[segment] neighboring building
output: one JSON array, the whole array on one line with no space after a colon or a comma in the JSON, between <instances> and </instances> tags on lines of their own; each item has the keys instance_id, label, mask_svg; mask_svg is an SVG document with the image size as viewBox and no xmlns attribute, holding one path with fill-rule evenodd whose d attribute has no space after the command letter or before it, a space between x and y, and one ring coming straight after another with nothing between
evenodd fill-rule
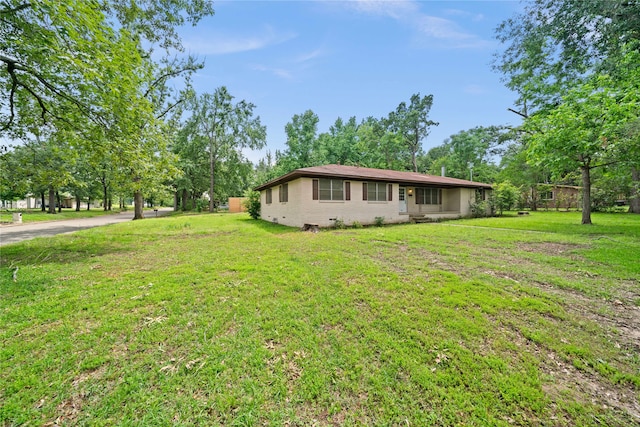
<instances>
[{"instance_id":1,"label":"neighboring building","mask_svg":"<svg viewBox=\"0 0 640 427\"><path fill-rule=\"evenodd\" d=\"M538 207L559 209L561 208L565 209L576 208L581 197L581 191L582 187L556 184L538 184L532 191L532 195L538 194L539 203L537 203ZM532 204L530 200L530 205Z\"/></svg>"},{"instance_id":2,"label":"neighboring building","mask_svg":"<svg viewBox=\"0 0 640 427\"><path fill-rule=\"evenodd\" d=\"M246 209L244 205L245 197L229 197L228 201L228 205L229 213L235 213L246 212Z\"/></svg>"},{"instance_id":3,"label":"neighboring building","mask_svg":"<svg viewBox=\"0 0 640 427\"><path fill-rule=\"evenodd\" d=\"M291 226L301 227L307 224L316 224L321 227L332 226L336 220L341 220L347 225L357 222L364 225L376 223L376 218L384 217L384 223L397 223L408 222L415 218L441 219L467 217L471 215L471 204L487 198L492 185L458 179L407 172L338 165L321 166L298 169L255 188L261 195L261 219Z\"/></svg>"},{"instance_id":4,"label":"neighboring building","mask_svg":"<svg viewBox=\"0 0 640 427\"><path fill-rule=\"evenodd\" d=\"M0 206L4 209L40 209L42 206L41 199L29 195L24 199L12 201L1 201ZM73 208L74 199L70 196L62 195L60 202L62 208ZM45 201L45 206L48 207L48 197Z\"/></svg>"}]
</instances>

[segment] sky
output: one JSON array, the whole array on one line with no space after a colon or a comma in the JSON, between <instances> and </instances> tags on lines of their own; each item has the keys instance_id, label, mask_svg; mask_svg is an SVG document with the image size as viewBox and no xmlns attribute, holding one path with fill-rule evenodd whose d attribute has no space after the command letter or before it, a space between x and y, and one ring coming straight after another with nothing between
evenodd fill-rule
<instances>
[{"instance_id":1,"label":"sky","mask_svg":"<svg viewBox=\"0 0 640 427\"><path fill-rule=\"evenodd\" d=\"M521 2L514 1L381 1L363 0L356 1L214 1L215 15L180 31L186 51L204 61L205 66L193 79L195 91L213 93L217 87L226 86L237 102L243 99L256 105L255 112L267 128L267 147L257 152L244 152L250 161L257 162L269 151L284 150L286 145L285 125L296 115L311 109L319 118L318 133L327 132L337 119L355 116L358 122L370 116L384 118L402 102L408 102L413 94L433 95L434 99L429 118L440 123L422 143L425 151L442 144L450 135L478 126L519 124L519 117L507 110L517 97L505 87L499 74L491 69L493 55L503 47L494 37L496 26L522 9Z\"/></svg>"}]
</instances>

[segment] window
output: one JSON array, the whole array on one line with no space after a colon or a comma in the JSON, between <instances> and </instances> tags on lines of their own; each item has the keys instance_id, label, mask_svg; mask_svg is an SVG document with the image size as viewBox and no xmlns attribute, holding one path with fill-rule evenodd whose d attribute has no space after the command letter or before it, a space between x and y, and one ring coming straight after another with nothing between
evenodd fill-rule
<instances>
[{"instance_id":1,"label":"window","mask_svg":"<svg viewBox=\"0 0 640 427\"><path fill-rule=\"evenodd\" d=\"M351 192L350 183L351 182L347 181L344 183L345 187L345 200L350 201L351 199Z\"/></svg>"},{"instance_id":2,"label":"window","mask_svg":"<svg viewBox=\"0 0 640 427\"><path fill-rule=\"evenodd\" d=\"M271 204L272 202L272 189L270 188L269 187L266 191L266 204Z\"/></svg>"},{"instance_id":3,"label":"window","mask_svg":"<svg viewBox=\"0 0 640 427\"><path fill-rule=\"evenodd\" d=\"M392 185L384 183L371 182L369 183L363 183L363 200L374 201L384 201L391 200L392 196ZM387 189L389 190L387 193Z\"/></svg>"},{"instance_id":4,"label":"window","mask_svg":"<svg viewBox=\"0 0 640 427\"><path fill-rule=\"evenodd\" d=\"M334 179L313 179L313 200L323 200L340 201L344 200L344 184L342 180Z\"/></svg>"},{"instance_id":5,"label":"window","mask_svg":"<svg viewBox=\"0 0 640 427\"><path fill-rule=\"evenodd\" d=\"M546 191L540 193L540 198L543 200L554 200L554 196L553 191Z\"/></svg>"},{"instance_id":6,"label":"window","mask_svg":"<svg viewBox=\"0 0 640 427\"><path fill-rule=\"evenodd\" d=\"M476 202L481 202L485 200L486 200L486 193L485 189L477 189L476 188L475 193Z\"/></svg>"},{"instance_id":7,"label":"window","mask_svg":"<svg viewBox=\"0 0 640 427\"><path fill-rule=\"evenodd\" d=\"M279 202L288 202L288 183L287 183L280 185L279 190Z\"/></svg>"},{"instance_id":8,"label":"window","mask_svg":"<svg viewBox=\"0 0 640 427\"><path fill-rule=\"evenodd\" d=\"M416 188L416 204L437 205L441 204L441 190L434 188Z\"/></svg>"}]
</instances>

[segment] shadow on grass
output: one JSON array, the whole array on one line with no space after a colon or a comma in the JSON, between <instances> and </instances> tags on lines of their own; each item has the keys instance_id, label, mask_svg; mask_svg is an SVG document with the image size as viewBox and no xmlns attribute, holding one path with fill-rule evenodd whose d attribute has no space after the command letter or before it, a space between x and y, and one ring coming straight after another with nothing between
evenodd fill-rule
<instances>
[{"instance_id":1,"label":"shadow on grass","mask_svg":"<svg viewBox=\"0 0 640 427\"><path fill-rule=\"evenodd\" d=\"M89 258L114 253L121 253L135 250L126 239L118 240L106 236L89 234L68 234L52 237L38 238L2 247L0 255L0 267L38 266L45 264L58 264L77 263Z\"/></svg>"},{"instance_id":2,"label":"shadow on grass","mask_svg":"<svg viewBox=\"0 0 640 427\"><path fill-rule=\"evenodd\" d=\"M253 219L249 217L245 217L247 218L238 219L238 222L249 227L252 227L271 234L283 234L296 233L300 232L300 229L296 227L291 227L262 220L258 219Z\"/></svg>"}]
</instances>

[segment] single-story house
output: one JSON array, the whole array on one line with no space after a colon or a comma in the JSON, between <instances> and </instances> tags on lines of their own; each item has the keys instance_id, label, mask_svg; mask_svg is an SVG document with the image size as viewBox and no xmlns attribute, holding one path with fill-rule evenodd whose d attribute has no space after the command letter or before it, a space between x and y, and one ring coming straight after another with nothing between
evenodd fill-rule
<instances>
[{"instance_id":1,"label":"single-story house","mask_svg":"<svg viewBox=\"0 0 640 427\"><path fill-rule=\"evenodd\" d=\"M492 185L459 179L415 173L332 164L298 169L274 179L255 188L261 195L261 219L290 226L302 227L306 224L315 224L321 227L333 226L338 219L348 225L358 222L363 225L377 223L376 218L384 218L383 223L398 223L409 222L417 218L424 218L433 220L466 217L471 215L471 205L477 201L487 200Z\"/></svg>"},{"instance_id":2,"label":"single-story house","mask_svg":"<svg viewBox=\"0 0 640 427\"><path fill-rule=\"evenodd\" d=\"M547 209L552 208L560 209L561 208L577 208L581 195L582 187L557 184L538 184L531 188L531 192L527 200L530 207L536 206L536 208L542 207Z\"/></svg>"}]
</instances>

